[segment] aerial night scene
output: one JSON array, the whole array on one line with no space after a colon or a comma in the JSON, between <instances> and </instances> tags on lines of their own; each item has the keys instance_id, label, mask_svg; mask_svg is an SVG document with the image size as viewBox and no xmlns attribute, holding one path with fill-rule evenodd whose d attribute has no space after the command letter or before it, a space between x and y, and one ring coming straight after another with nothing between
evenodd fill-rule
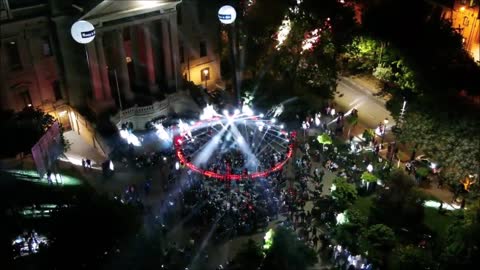
<instances>
[{"instance_id":1,"label":"aerial night scene","mask_svg":"<svg viewBox=\"0 0 480 270\"><path fill-rule=\"evenodd\" d=\"M474 270L480 253L480 0L0 0L0 270L440 270Z\"/></svg>"}]
</instances>

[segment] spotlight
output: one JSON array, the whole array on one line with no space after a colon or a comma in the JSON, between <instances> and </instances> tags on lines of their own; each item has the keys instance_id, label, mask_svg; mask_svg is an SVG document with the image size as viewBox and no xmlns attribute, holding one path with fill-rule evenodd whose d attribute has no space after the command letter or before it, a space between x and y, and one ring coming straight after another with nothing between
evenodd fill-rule
<instances>
[{"instance_id":1,"label":"spotlight","mask_svg":"<svg viewBox=\"0 0 480 270\"><path fill-rule=\"evenodd\" d=\"M273 117L271 120L272 123L275 123L276 121L275 117L274 119Z\"/></svg>"},{"instance_id":2,"label":"spotlight","mask_svg":"<svg viewBox=\"0 0 480 270\"><path fill-rule=\"evenodd\" d=\"M284 125L282 123L280 126L280 129L284 129Z\"/></svg>"},{"instance_id":3,"label":"spotlight","mask_svg":"<svg viewBox=\"0 0 480 270\"><path fill-rule=\"evenodd\" d=\"M223 110L223 113L225 116L229 116L229 114L228 110Z\"/></svg>"},{"instance_id":4,"label":"spotlight","mask_svg":"<svg viewBox=\"0 0 480 270\"><path fill-rule=\"evenodd\" d=\"M258 116L262 118L264 117L264 114L262 113Z\"/></svg>"},{"instance_id":5,"label":"spotlight","mask_svg":"<svg viewBox=\"0 0 480 270\"><path fill-rule=\"evenodd\" d=\"M234 114L235 115L239 115L240 114L240 110L239 109L235 109Z\"/></svg>"}]
</instances>

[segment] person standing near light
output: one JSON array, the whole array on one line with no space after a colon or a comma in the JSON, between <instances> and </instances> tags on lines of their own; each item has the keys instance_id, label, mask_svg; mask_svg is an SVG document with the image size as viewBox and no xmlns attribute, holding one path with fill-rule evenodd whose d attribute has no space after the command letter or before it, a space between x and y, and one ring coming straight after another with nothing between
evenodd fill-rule
<instances>
[{"instance_id":1,"label":"person standing near light","mask_svg":"<svg viewBox=\"0 0 480 270\"><path fill-rule=\"evenodd\" d=\"M383 121L382 137L382 146L383 148L383 144L386 131L387 127L387 126L389 122L388 118L385 118Z\"/></svg>"}]
</instances>

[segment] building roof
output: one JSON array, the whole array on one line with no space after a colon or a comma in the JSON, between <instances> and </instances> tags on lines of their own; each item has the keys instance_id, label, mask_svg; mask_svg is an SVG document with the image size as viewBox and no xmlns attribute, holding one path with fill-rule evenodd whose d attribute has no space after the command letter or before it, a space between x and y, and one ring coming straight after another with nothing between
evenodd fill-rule
<instances>
[{"instance_id":1,"label":"building roof","mask_svg":"<svg viewBox=\"0 0 480 270\"><path fill-rule=\"evenodd\" d=\"M140 1L123 1L101 0L94 0L86 1L74 0L79 3L80 7L84 9L84 14L80 19L86 20L94 24L101 24L105 22L120 20L128 17L132 17L157 11L164 12L175 8L177 4L181 3L181 0L162 0Z\"/></svg>"},{"instance_id":2,"label":"building roof","mask_svg":"<svg viewBox=\"0 0 480 270\"><path fill-rule=\"evenodd\" d=\"M449 8L453 8L454 6L454 4L455 0L426 0L426 1L431 3L434 4L443 6Z\"/></svg>"}]
</instances>

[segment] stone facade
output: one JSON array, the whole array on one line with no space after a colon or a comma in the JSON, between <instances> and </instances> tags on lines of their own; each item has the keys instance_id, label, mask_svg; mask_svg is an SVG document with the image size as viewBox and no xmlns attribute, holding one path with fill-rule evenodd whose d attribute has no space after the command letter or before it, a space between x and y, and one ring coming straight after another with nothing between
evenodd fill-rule
<instances>
[{"instance_id":1,"label":"stone facade","mask_svg":"<svg viewBox=\"0 0 480 270\"><path fill-rule=\"evenodd\" d=\"M202 0L183 0L178 7L178 25L181 35L179 38L180 45L181 69L182 75L185 79L210 90L216 89L221 82L219 37L220 29L220 25L217 15L217 10L214 8L206 7L201 5ZM205 70L209 71L206 81Z\"/></svg>"},{"instance_id":2,"label":"stone facade","mask_svg":"<svg viewBox=\"0 0 480 270\"><path fill-rule=\"evenodd\" d=\"M117 105L125 108L135 105L135 96L158 96L173 92L182 88L183 78L204 86L201 74L207 68L209 72L207 87L213 89L220 78L219 56L216 47L216 33L218 29L216 14L208 14L203 17L213 17L199 24L198 19L201 0L186 0L184 4L180 0L138 1L72 0L39 0L33 5L19 8L11 4L15 0L0 0L0 68L0 93L2 109L20 110L27 106L39 107L47 111L55 111L66 104L76 108L87 106L100 110ZM91 22L96 27L96 38L90 43L85 45L76 43L71 37L70 32L71 24L81 19ZM177 14L178 5L183 12Z\"/></svg>"}]
</instances>

